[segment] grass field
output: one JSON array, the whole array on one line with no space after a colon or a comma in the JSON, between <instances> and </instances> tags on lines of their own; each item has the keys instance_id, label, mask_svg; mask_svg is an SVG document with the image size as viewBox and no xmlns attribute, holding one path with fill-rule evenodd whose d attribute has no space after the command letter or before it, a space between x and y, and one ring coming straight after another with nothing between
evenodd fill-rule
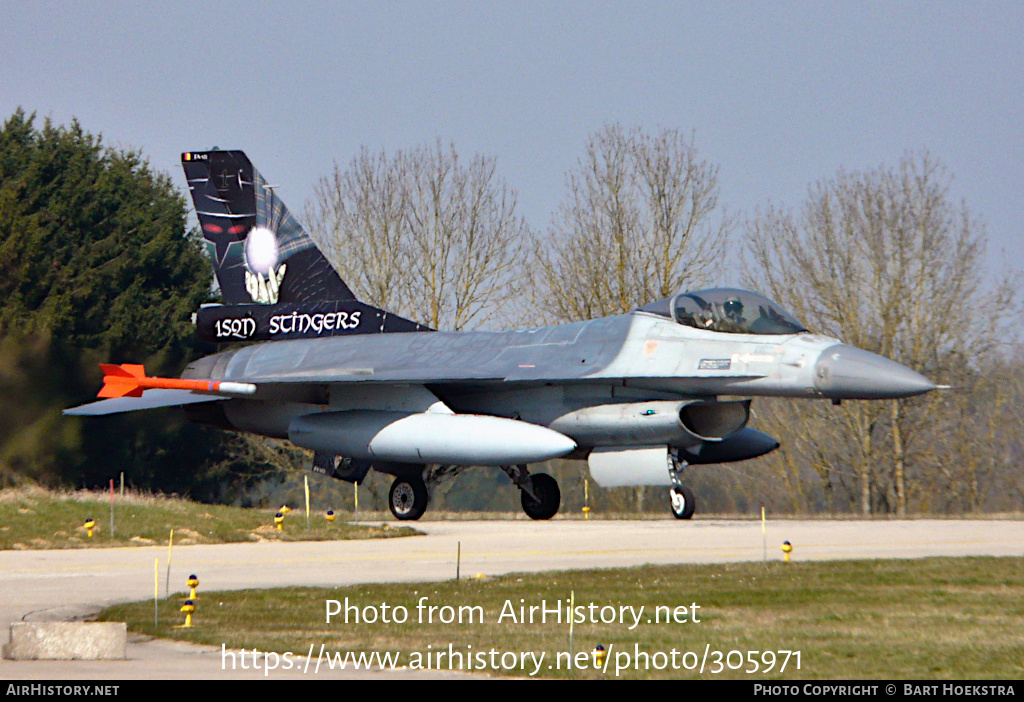
<instances>
[{"instance_id":1,"label":"grass field","mask_svg":"<svg viewBox=\"0 0 1024 702\"><path fill-rule=\"evenodd\" d=\"M1024 558L933 558L929 559L666 566L514 575L491 579L436 583L367 585L330 589L305 588L201 593L192 630L171 628L182 620L180 598L161 601L158 635L220 646L306 655L313 644L315 659L322 644L327 652L396 652L398 663L448 669L448 648L464 654L461 667L487 663L489 673L585 678L620 677L779 679L804 678L1020 678L1024 665ZM607 671L584 669L566 670L570 643L564 609L571 592L587 623L574 624L573 652L590 651L600 642L609 651ZM394 619L399 606L407 608L407 622L386 624L345 623L343 614L325 624L326 600L346 600L367 615L387 604ZM154 634L153 605L151 601L108 608L100 615L103 620L127 621L131 631ZM543 600L550 610L561 604L562 621L526 623L519 621L520 606L540 606ZM633 630L634 614L625 609L626 624L590 622L612 612L602 607L644 607ZM503 671L503 652L533 651L535 656ZM763 651L798 651L780 671L783 654L775 653L772 669L764 673L772 657ZM750 650L760 672L751 675ZM683 615L687 621L654 621ZM703 657L704 673L692 668ZM455 615L452 624L438 621Z\"/></svg>"},{"instance_id":2,"label":"grass field","mask_svg":"<svg viewBox=\"0 0 1024 702\"><path fill-rule=\"evenodd\" d=\"M419 533L408 527L360 526L344 523L345 514L329 525L322 512L311 514L311 529L307 531L304 510L294 509L285 517L284 530L279 532L274 525L275 509L249 509L201 504L182 499L130 494L114 496L114 537L111 533L109 494L88 492L56 493L40 489L0 490L0 549L80 548L166 544L172 528L175 533L175 543L180 545L271 540L293 541L376 538L413 535ZM90 517L95 520L93 538L88 537L85 521Z\"/></svg>"}]
</instances>

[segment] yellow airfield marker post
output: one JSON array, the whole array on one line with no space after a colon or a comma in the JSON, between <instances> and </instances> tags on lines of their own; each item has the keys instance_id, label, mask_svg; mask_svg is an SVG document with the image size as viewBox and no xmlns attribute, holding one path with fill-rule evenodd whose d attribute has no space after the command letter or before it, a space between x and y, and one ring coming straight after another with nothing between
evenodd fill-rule
<instances>
[{"instance_id":1,"label":"yellow airfield marker post","mask_svg":"<svg viewBox=\"0 0 1024 702\"><path fill-rule=\"evenodd\" d=\"M767 560L766 549L766 524L765 509L762 505L761 512L761 516L763 544L763 560L766 561Z\"/></svg>"},{"instance_id":2,"label":"yellow airfield marker post","mask_svg":"<svg viewBox=\"0 0 1024 702\"><path fill-rule=\"evenodd\" d=\"M114 539L114 481L112 477L109 481L110 507L110 538Z\"/></svg>"},{"instance_id":3,"label":"yellow airfield marker post","mask_svg":"<svg viewBox=\"0 0 1024 702\"><path fill-rule=\"evenodd\" d=\"M157 556L154 561L154 629L158 629L158 607L159 572L158 564L159 560Z\"/></svg>"},{"instance_id":4,"label":"yellow airfield marker post","mask_svg":"<svg viewBox=\"0 0 1024 702\"><path fill-rule=\"evenodd\" d=\"M311 527L310 524L310 496L308 480L308 476L304 476L305 502L306 507L307 527L307 531L309 531Z\"/></svg>"},{"instance_id":5,"label":"yellow airfield marker post","mask_svg":"<svg viewBox=\"0 0 1024 702\"><path fill-rule=\"evenodd\" d=\"M173 529L170 530L168 549L168 556L166 577L165 590L165 596L169 596L169 585L171 570L171 561L173 541Z\"/></svg>"}]
</instances>

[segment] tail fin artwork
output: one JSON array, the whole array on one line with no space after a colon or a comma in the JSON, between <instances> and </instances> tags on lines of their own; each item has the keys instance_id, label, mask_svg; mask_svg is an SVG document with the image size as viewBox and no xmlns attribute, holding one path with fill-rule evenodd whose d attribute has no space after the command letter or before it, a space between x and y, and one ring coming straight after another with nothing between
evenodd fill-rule
<instances>
[{"instance_id":1,"label":"tail fin artwork","mask_svg":"<svg viewBox=\"0 0 1024 702\"><path fill-rule=\"evenodd\" d=\"M383 332L428 331L423 326L358 301L309 236L242 151L211 151L182 153L182 163L207 248L225 305L206 306L197 313L197 335L210 341L269 340Z\"/></svg>"}]
</instances>

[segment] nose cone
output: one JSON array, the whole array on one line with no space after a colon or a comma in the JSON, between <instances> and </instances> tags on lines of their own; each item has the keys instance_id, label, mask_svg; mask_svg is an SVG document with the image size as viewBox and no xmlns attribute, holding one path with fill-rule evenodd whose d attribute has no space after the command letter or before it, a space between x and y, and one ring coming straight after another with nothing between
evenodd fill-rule
<instances>
[{"instance_id":1,"label":"nose cone","mask_svg":"<svg viewBox=\"0 0 1024 702\"><path fill-rule=\"evenodd\" d=\"M820 355L814 370L814 387L827 397L835 399L894 399L914 396L936 389L937 385L922 375L900 364L873 353L843 344L839 344L826 348Z\"/></svg>"}]
</instances>

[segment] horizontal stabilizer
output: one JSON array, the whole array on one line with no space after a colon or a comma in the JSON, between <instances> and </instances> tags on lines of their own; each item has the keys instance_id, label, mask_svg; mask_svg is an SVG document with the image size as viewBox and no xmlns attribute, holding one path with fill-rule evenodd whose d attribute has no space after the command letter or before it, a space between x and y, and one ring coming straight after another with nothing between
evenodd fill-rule
<instances>
[{"instance_id":1,"label":"horizontal stabilizer","mask_svg":"<svg viewBox=\"0 0 1024 702\"><path fill-rule=\"evenodd\" d=\"M138 397L128 396L103 400L64 410L63 414L73 416L96 416L158 408L179 406L189 404L220 401L228 399L227 397L196 394L188 390L172 389L152 389L146 393L144 397Z\"/></svg>"}]
</instances>

